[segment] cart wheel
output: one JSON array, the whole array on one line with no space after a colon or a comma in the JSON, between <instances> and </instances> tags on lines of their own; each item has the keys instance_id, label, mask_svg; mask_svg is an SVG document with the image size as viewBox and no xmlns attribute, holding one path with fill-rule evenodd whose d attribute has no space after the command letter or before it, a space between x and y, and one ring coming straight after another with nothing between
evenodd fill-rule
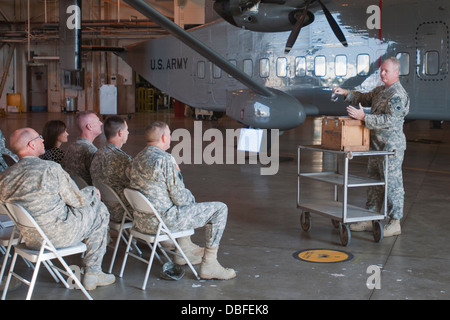
<instances>
[{"instance_id":1,"label":"cart wheel","mask_svg":"<svg viewBox=\"0 0 450 320\"><path fill-rule=\"evenodd\" d=\"M374 241L378 243L383 239L384 231L383 226L382 228L381 222L377 221L373 221L373 231Z\"/></svg>"},{"instance_id":2,"label":"cart wheel","mask_svg":"<svg viewBox=\"0 0 450 320\"><path fill-rule=\"evenodd\" d=\"M351 240L351 233L349 228L348 225L341 223L340 226L340 239L343 246L347 246L350 244Z\"/></svg>"},{"instance_id":3,"label":"cart wheel","mask_svg":"<svg viewBox=\"0 0 450 320\"><path fill-rule=\"evenodd\" d=\"M340 226L340 222L338 220L332 219L331 218L332 224L334 227L334 228L338 229Z\"/></svg>"},{"instance_id":4,"label":"cart wheel","mask_svg":"<svg viewBox=\"0 0 450 320\"><path fill-rule=\"evenodd\" d=\"M309 212L302 212L300 219L300 223L303 230L307 232L308 231L310 230L311 226L311 217Z\"/></svg>"}]
</instances>

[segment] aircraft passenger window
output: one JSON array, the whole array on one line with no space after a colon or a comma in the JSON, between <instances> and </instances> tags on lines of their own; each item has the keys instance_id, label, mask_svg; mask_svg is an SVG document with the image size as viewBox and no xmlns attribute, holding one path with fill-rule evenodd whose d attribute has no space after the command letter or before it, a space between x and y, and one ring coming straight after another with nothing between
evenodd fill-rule
<instances>
[{"instance_id":1,"label":"aircraft passenger window","mask_svg":"<svg viewBox=\"0 0 450 320\"><path fill-rule=\"evenodd\" d=\"M409 72L410 58L409 53L398 53L396 56L396 58L400 61L401 67L400 65L400 70L399 74L400 76L404 76L409 74Z\"/></svg>"},{"instance_id":2,"label":"aircraft passenger window","mask_svg":"<svg viewBox=\"0 0 450 320\"><path fill-rule=\"evenodd\" d=\"M219 66L213 65L213 77L216 79L221 78L222 74L222 70L218 67Z\"/></svg>"},{"instance_id":3,"label":"aircraft passenger window","mask_svg":"<svg viewBox=\"0 0 450 320\"><path fill-rule=\"evenodd\" d=\"M261 59L260 60L260 77L265 78L269 77L270 71L270 64L269 59L265 58Z\"/></svg>"},{"instance_id":4,"label":"aircraft passenger window","mask_svg":"<svg viewBox=\"0 0 450 320\"><path fill-rule=\"evenodd\" d=\"M296 57L295 62L295 74L297 77L301 77L306 75L306 58L304 57Z\"/></svg>"},{"instance_id":5,"label":"aircraft passenger window","mask_svg":"<svg viewBox=\"0 0 450 320\"><path fill-rule=\"evenodd\" d=\"M364 76L369 74L370 60L370 58L368 54L361 54L357 56L357 74L360 76Z\"/></svg>"},{"instance_id":6,"label":"aircraft passenger window","mask_svg":"<svg viewBox=\"0 0 450 320\"><path fill-rule=\"evenodd\" d=\"M322 77L326 75L326 60L325 56L317 56L315 59L315 64L314 68L315 72L315 75L319 77Z\"/></svg>"},{"instance_id":7,"label":"aircraft passenger window","mask_svg":"<svg viewBox=\"0 0 450 320\"><path fill-rule=\"evenodd\" d=\"M344 55L337 55L335 59L335 72L336 76L345 76L347 73L347 57Z\"/></svg>"},{"instance_id":8,"label":"aircraft passenger window","mask_svg":"<svg viewBox=\"0 0 450 320\"><path fill-rule=\"evenodd\" d=\"M253 65L252 60L248 59L245 59L244 62L244 71L247 75L252 76L253 70Z\"/></svg>"},{"instance_id":9,"label":"aircraft passenger window","mask_svg":"<svg viewBox=\"0 0 450 320\"><path fill-rule=\"evenodd\" d=\"M198 78L203 79L205 78L205 62L203 61L199 61L197 65L197 74Z\"/></svg>"},{"instance_id":10,"label":"aircraft passenger window","mask_svg":"<svg viewBox=\"0 0 450 320\"><path fill-rule=\"evenodd\" d=\"M280 77L286 77L287 75L287 59L283 57L277 59L277 76Z\"/></svg>"},{"instance_id":11,"label":"aircraft passenger window","mask_svg":"<svg viewBox=\"0 0 450 320\"><path fill-rule=\"evenodd\" d=\"M423 73L427 75L437 75L439 72L439 53L436 51L427 51L425 55L425 61Z\"/></svg>"}]
</instances>

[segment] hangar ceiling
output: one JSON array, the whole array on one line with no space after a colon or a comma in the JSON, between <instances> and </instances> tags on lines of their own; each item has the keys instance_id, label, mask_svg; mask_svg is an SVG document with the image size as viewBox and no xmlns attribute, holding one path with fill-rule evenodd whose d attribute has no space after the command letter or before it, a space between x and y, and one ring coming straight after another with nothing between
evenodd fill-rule
<instances>
[{"instance_id":1,"label":"hangar ceiling","mask_svg":"<svg viewBox=\"0 0 450 320\"><path fill-rule=\"evenodd\" d=\"M11 93L21 93L23 109L33 111L35 86L32 85L33 76L42 72L36 69L43 68L47 75L43 84L41 105L49 112L60 112L65 105L66 97L76 97L78 102L78 110L91 110L98 111L100 98L99 89L102 85L109 84L120 86L129 104L134 106L135 84L136 78L133 70L116 55L112 51L137 43L166 35L168 32L157 25L131 7L123 0L0 0L0 109L7 104L7 95ZM218 19L220 17L213 11L213 0L143 0L167 17L186 29ZM68 8L74 4L81 9L81 42L72 38L60 34L60 15L60 3ZM83 47L81 52L71 47L75 42ZM66 62L72 62L82 63L68 66ZM66 11L68 17L73 14Z\"/></svg>"},{"instance_id":2,"label":"hangar ceiling","mask_svg":"<svg viewBox=\"0 0 450 320\"><path fill-rule=\"evenodd\" d=\"M168 33L150 20L138 13L123 1L119 0L82 0L82 34L83 44L90 41L99 43L97 40L142 40L154 38ZM58 31L59 21L59 0L10 0L8 1L0 1L0 45L7 43L45 42L59 39ZM156 9L172 20L176 18L178 0L149 0L148 2ZM209 9L210 3L203 1L203 12L197 9L191 10L190 15L214 16ZM205 9L210 13L205 15ZM188 22L185 27L190 27Z\"/></svg>"}]
</instances>

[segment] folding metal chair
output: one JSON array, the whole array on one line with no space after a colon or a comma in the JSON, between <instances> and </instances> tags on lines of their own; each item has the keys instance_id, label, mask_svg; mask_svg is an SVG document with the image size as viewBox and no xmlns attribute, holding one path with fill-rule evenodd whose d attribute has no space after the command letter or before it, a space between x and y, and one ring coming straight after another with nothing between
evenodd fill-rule
<instances>
[{"instance_id":1,"label":"folding metal chair","mask_svg":"<svg viewBox=\"0 0 450 320\"><path fill-rule=\"evenodd\" d=\"M9 167L15 164L16 163L17 163L16 159L14 159L11 155L6 153L2 153L3 160L5 161L5 162Z\"/></svg>"},{"instance_id":2,"label":"folding metal chair","mask_svg":"<svg viewBox=\"0 0 450 320\"><path fill-rule=\"evenodd\" d=\"M35 229L39 233L42 238L41 246L39 250L32 250L26 247L26 245L21 243L14 245L15 252L13 257L3 293L2 300L6 299L6 296L12 275L29 286L29 289L26 298L27 300L31 299L34 288L41 263L46 263L67 288L71 287L61 275L63 273L75 282L76 285L90 301L92 298L79 280L65 261L63 257L76 254L81 253L86 251L86 245L81 242L73 246L56 249L54 246L33 218L22 206L14 203L5 203L9 215L11 219L17 226ZM20 256L31 262L36 263L32 277L30 281L25 279L14 272L17 256ZM64 270L56 266L49 260L58 259L64 268Z\"/></svg>"},{"instance_id":3,"label":"folding metal chair","mask_svg":"<svg viewBox=\"0 0 450 320\"><path fill-rule=\"evenodd\" d=\"M74 174L71 174L71 177L72 179L76 184L80 190L90 185L83 179L83 178L78 175Z\"/></svg>"},{"instance_id":4,"label":"folding metal chair","mask_svg":"<svg viewBox=\"0 0 450 320\"><path fill-rule=\"evenodd\" d=\"M154 234L148 234L140 232L133 227L130 232L130 236L119 277L122 277L128 256L131 256L147 264L148 264L142 288L142 290L145 290L154 257L156 253L156 248L159 248L170 263L172 261L165 251L169 251L173 254L179 254L164 248L158 244L162 241L171 240L187 263L197 279L200 280L197 272L176 241L177 238L188 236L194 233L193 229L175 232L172 233L168 228L149 200L138 191L133 189L125 188L124 191L124 195L134 210L147 213L156 217L158 221L157 232ZM147 260L130 252L130 246L133 236L147 243L151 249L151 254L149 259Z\"/></svg>"},{"instance_id":5,"label":"folding metal chair","mask_svg":"<svg viewBox=\"0 0 450 320\"><path fill-rule=\"evenodd\" d=\"M115 260L120 243L121 238L127 245L129 243L124 234L126 230L132 228L133 224L133 217L117 193L108 185L101 182L97 180L93 180L93 184L100 192L102 200L103 201L111 203L119 203L122 207L124 211L124 214L121 222L110 221L109 225L110 229L115 231L118 233L117 238L114 245L114 250L109 269L109 273L112 273L112 270ZM142 253L136 244L132 243L140 255Z\"/></svg>"},{"instance_id":6,"label":"folding metal chair","mask_svg":"<svg viewBox=\"0 0 450 320\"><path fill-rule=\"evenodd\" d=\"M9 217L6 207L2 204L0 204L0 252L4 253L4 258L1 269L0 274L0 284L2 281L7 262L9 258L12 245L17 244L19 239L19 235L16 231L16 227Z\"/></svg>"}]
</instances>

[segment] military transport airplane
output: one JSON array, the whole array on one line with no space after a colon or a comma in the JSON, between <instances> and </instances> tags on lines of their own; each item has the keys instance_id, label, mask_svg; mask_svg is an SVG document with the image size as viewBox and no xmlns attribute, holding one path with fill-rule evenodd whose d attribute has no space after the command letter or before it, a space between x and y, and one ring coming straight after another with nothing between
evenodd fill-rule
<instances>
[{"instance_id":1,"label":"military transport airplane","mask_svg":"<svg viewBox=\"0 0 450 320\"><path fill-rule=\"evenodd\" d=\"M293 128L301 124L307 115L345 115L345 102L331 102L331 90L333 86L369 90L378 84L378 69L383 58L395 56L402 62L400 80L412 99L408 119L450 120L449 36L450 14L450 0L421 1L409 0L216 0L214 8L224 19L186 31L177 26L141 0L125 0L129 5L170 31L173 35L129 46L119 55L135 70L153 85L176 99L192 107L224 112L232 118L250 127L266 129L275 128L282 130Z\"/></svg>"}]
</instances>

